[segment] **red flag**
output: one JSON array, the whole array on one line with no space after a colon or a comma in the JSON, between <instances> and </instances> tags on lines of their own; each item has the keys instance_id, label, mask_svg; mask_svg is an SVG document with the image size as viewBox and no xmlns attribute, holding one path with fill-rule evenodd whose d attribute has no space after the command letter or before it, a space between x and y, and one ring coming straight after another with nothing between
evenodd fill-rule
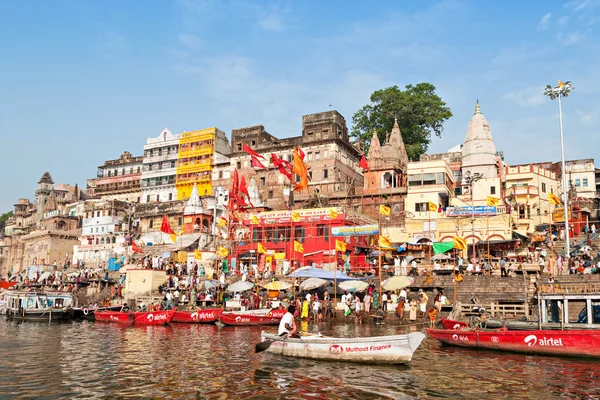
<instances>
[{"instance_id":1,"label":"red flag","mask_svg":"<svg viewBox=\"0 0 600 400\"><path fill-rule=\"evenodd\" d=\"M305 154L301 148L299 147L297 148L298 152L298 153L302 160L306 159L305 158Z\"/></svg>"},{"instance_id":2,"label":"red flag","mask_svg":"<svg viewBox=\"0 0 600 400\"><path fill-rule=\"evenodd\" d=\"M291 175L292 165L287 161L279 158L276 154L272 153L271 155L272 161L275 167L279 169L279 172L286 176L290 181L292 179Z\"/></svg>"},{"instance_id":3,"label":"red flag","mask_svg":"<svg viewBox=\"0 0 600 400\"><path fill-rule=\"evenodd\" d=\"M247 188L246 181L244 176L242 176L241 181L239 187L239 192L245 195L247 199L249 204L253 207L254 207L251 202L250 200L250 196Z\"/></svg>"},{"instance_id":4,"label":"red flag","mask_svg":"<svg viewBox=\"0 0 600 400\"><path fill-rule=\"evenodd\" d=\"M169 222L165 214L163 217L160 231L169 234L175 234L175 233L170 226Z\"/></svg>"},{"instance_id":5,"label":"red flag","mask_svg":"<svg viewBox=\"0 0 600 400\"><path fill-rule=\"evenodd\" d=\"M132 242L131 248L132 246L132 252L137 253L143 253L143 252L135 242L132 238L131 244Z\"/></svg>"},{"instance_id":6,"label":"red flag","mask_svg":"<svg viewBox=\"0 0 600 400\"><path fill-rule=\"evenodd\" d=\"M261 158L261 159L265 160L264 156L261 155L257 153L244 143L242 147L242 150L246 152L252 156L254 158Z\"/></svg>"},{"instance_id":7,"label":"red flag","mask_svg":"<svg viewBox=\"0 0 600 400\"><path fill-rule=\"evenodd\" d=\"M294 157L293 172L300 176L300 181L296 185L295 190L302 191L308 187L308 173L306 165L302 159L299 148L294 148Z\"/></svg>"},{"instance_id":8,"label":"red flag","mask_svg":"<svg viewBox=\"0 0 600 400\"><path fill-rule=\"evenodd\" d=\"M370 172L370 169L366 158L363 154L362 157L359 163L359 167L367 171L368 172Z\"/></svg>"},{"instance_id":9,"label":"red flag","mask_svg":"<svg viewBox=\"0 0 600 400\"><path fill-rule=\"evenodd\" d=\"M254 156L252 156L251 165L252 167L257 168L268 169Z\"/></svg>"}]
</instances>

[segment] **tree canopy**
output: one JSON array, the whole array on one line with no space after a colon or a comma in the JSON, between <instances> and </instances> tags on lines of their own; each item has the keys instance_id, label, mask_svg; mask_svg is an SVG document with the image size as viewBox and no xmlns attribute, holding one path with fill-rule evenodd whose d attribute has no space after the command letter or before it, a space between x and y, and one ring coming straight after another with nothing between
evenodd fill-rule
<instances>
[{"instance_id":1,"label":"tree canopy","mask_svg":"<svg viewBox=\"0 0 600 400\"><path fill-rule=\"evenodd\" d=\"M418 160L419 156L427 151L432 135L440 137L443 130L443 124L452 116L452 112L443 100L435 93L436 87L429 83L423 82L415 85L407 84L404 90L394 86L376 91L370 96L370 103L364 106L353 115L353 128L351 133L352 137L362 141L367 149L372 137L373 130L377 129L378 136L383 144L386 133L392 129L395 115L398 119L398 122L409 158L413 160Z\"/></svg>"},{"instance_id":2,"label":"tree canopy","mask_svg":"<svg viewBox=\"0 0 600 400\"><path fill-rule=\"evenodd\" d=\"M9 217L13 216L13 212L11 211L8 212L1 215L0 216L0 236L4 234L4 230L6 222L7 221Z\"/></svg>"}]
</instances>

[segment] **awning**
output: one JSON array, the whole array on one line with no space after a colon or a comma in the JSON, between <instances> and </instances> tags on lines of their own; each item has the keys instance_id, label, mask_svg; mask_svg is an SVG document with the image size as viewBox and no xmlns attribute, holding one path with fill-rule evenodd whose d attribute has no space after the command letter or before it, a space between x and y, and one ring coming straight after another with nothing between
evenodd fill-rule
<instances>
[{"instance_id":1,"label":"awning","mask_svg":"<svg viewBox=\"0 0 600 400\"><path fill-rule=\"evenodd\" d=\"M356 280L352 278L345 274L339 271L327 271L322 269L311 267L303 267L298 269L292 273L288 275L288 277L303 278L319 278L333 281L335 277L338 281Z\"/></svg>"},{"instance_id":2,"label":"awning","mask_svg":"<svg viewBox=\"0 0 600 400\"><path fill-rule=\"evenodd\" d=\"M513 231L512 234L512 238L513 240L530 241L529 237L526 236L518 233L518 232Z\"/></svg>"}]
</instances>

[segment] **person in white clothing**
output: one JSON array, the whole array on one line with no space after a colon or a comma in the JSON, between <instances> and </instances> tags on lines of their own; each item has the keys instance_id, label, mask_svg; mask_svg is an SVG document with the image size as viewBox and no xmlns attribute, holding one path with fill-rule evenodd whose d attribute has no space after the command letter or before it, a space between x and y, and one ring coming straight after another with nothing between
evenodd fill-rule
<instances>
[{"instance_id":1,"label":"person in white clothing","mask_svg":"<svg viewBox=\"0 0 600 400\"><path fill-rule=\"evenodd\" d=\"M407 274L407 268L408 264L405 258L403 258L401 263L401 267L402 275L406 276Z\"/></svg>"},{"instance_id":2,"label":"person in white clothing","mask_svg":"<svg viewBox=\"0 0 600 400\"><path fill-rule=\"evenodd\" d=\"M295 307L292 305L290 305L287 310L287 312L282 318L279 325L278 334L280 336L286 334L290 336L294 335L297 329L297 327L294 319Z\"/></svg>"},{"instance_id":3,"label":"person in white clothing","mask_svg":"<svg viewBox=\"0 0 600 400\"><path fill-rule=\"evenodd\" d=\"M311 300L311 296L312 297L310 293L307 293L306 298L306 299L310 304Z\"/></svg>"}]
</instances>

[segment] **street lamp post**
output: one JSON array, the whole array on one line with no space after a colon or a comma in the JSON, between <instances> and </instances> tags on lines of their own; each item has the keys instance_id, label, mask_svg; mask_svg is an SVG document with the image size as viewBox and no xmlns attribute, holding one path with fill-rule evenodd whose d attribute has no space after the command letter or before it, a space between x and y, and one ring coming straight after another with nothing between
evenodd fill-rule
<instances>
[{"instance_id":1,"label":"street lamp post","mask_svg":"<svg viewBox=\"0 0 600 400\"><path fill-rule=\"evenodd\" d=\"M482 179L483 175L479 173L475 173L471 175L470 171L465 172L465 180L470 186L471 199L472 215L471 223L472 227L472 238L473 242L472 246L473 258L475 258L476 254L475 231L475 221L474 188L474 183Z\"/></svg>"},{"instance_id":2,"label":"street lamp post","mask_svg":"<svg viewBox=\"0 0 600 400\"><path fill-rule=\"evenodd\" d=\"M557 86L553 87L549 85L545 86L544 95L549 96L551 100L558 99L559 115L560 138L561 150L562 178L565 226L566 242L566 252L565 257L570 258L570 234L568 208L568 200L567 183L565 162L564 149L563 127L562 120L562 106L561 97L567 97L574 88L570 81L564 82L559 81Z\"/></svg>"}]
</instances>

